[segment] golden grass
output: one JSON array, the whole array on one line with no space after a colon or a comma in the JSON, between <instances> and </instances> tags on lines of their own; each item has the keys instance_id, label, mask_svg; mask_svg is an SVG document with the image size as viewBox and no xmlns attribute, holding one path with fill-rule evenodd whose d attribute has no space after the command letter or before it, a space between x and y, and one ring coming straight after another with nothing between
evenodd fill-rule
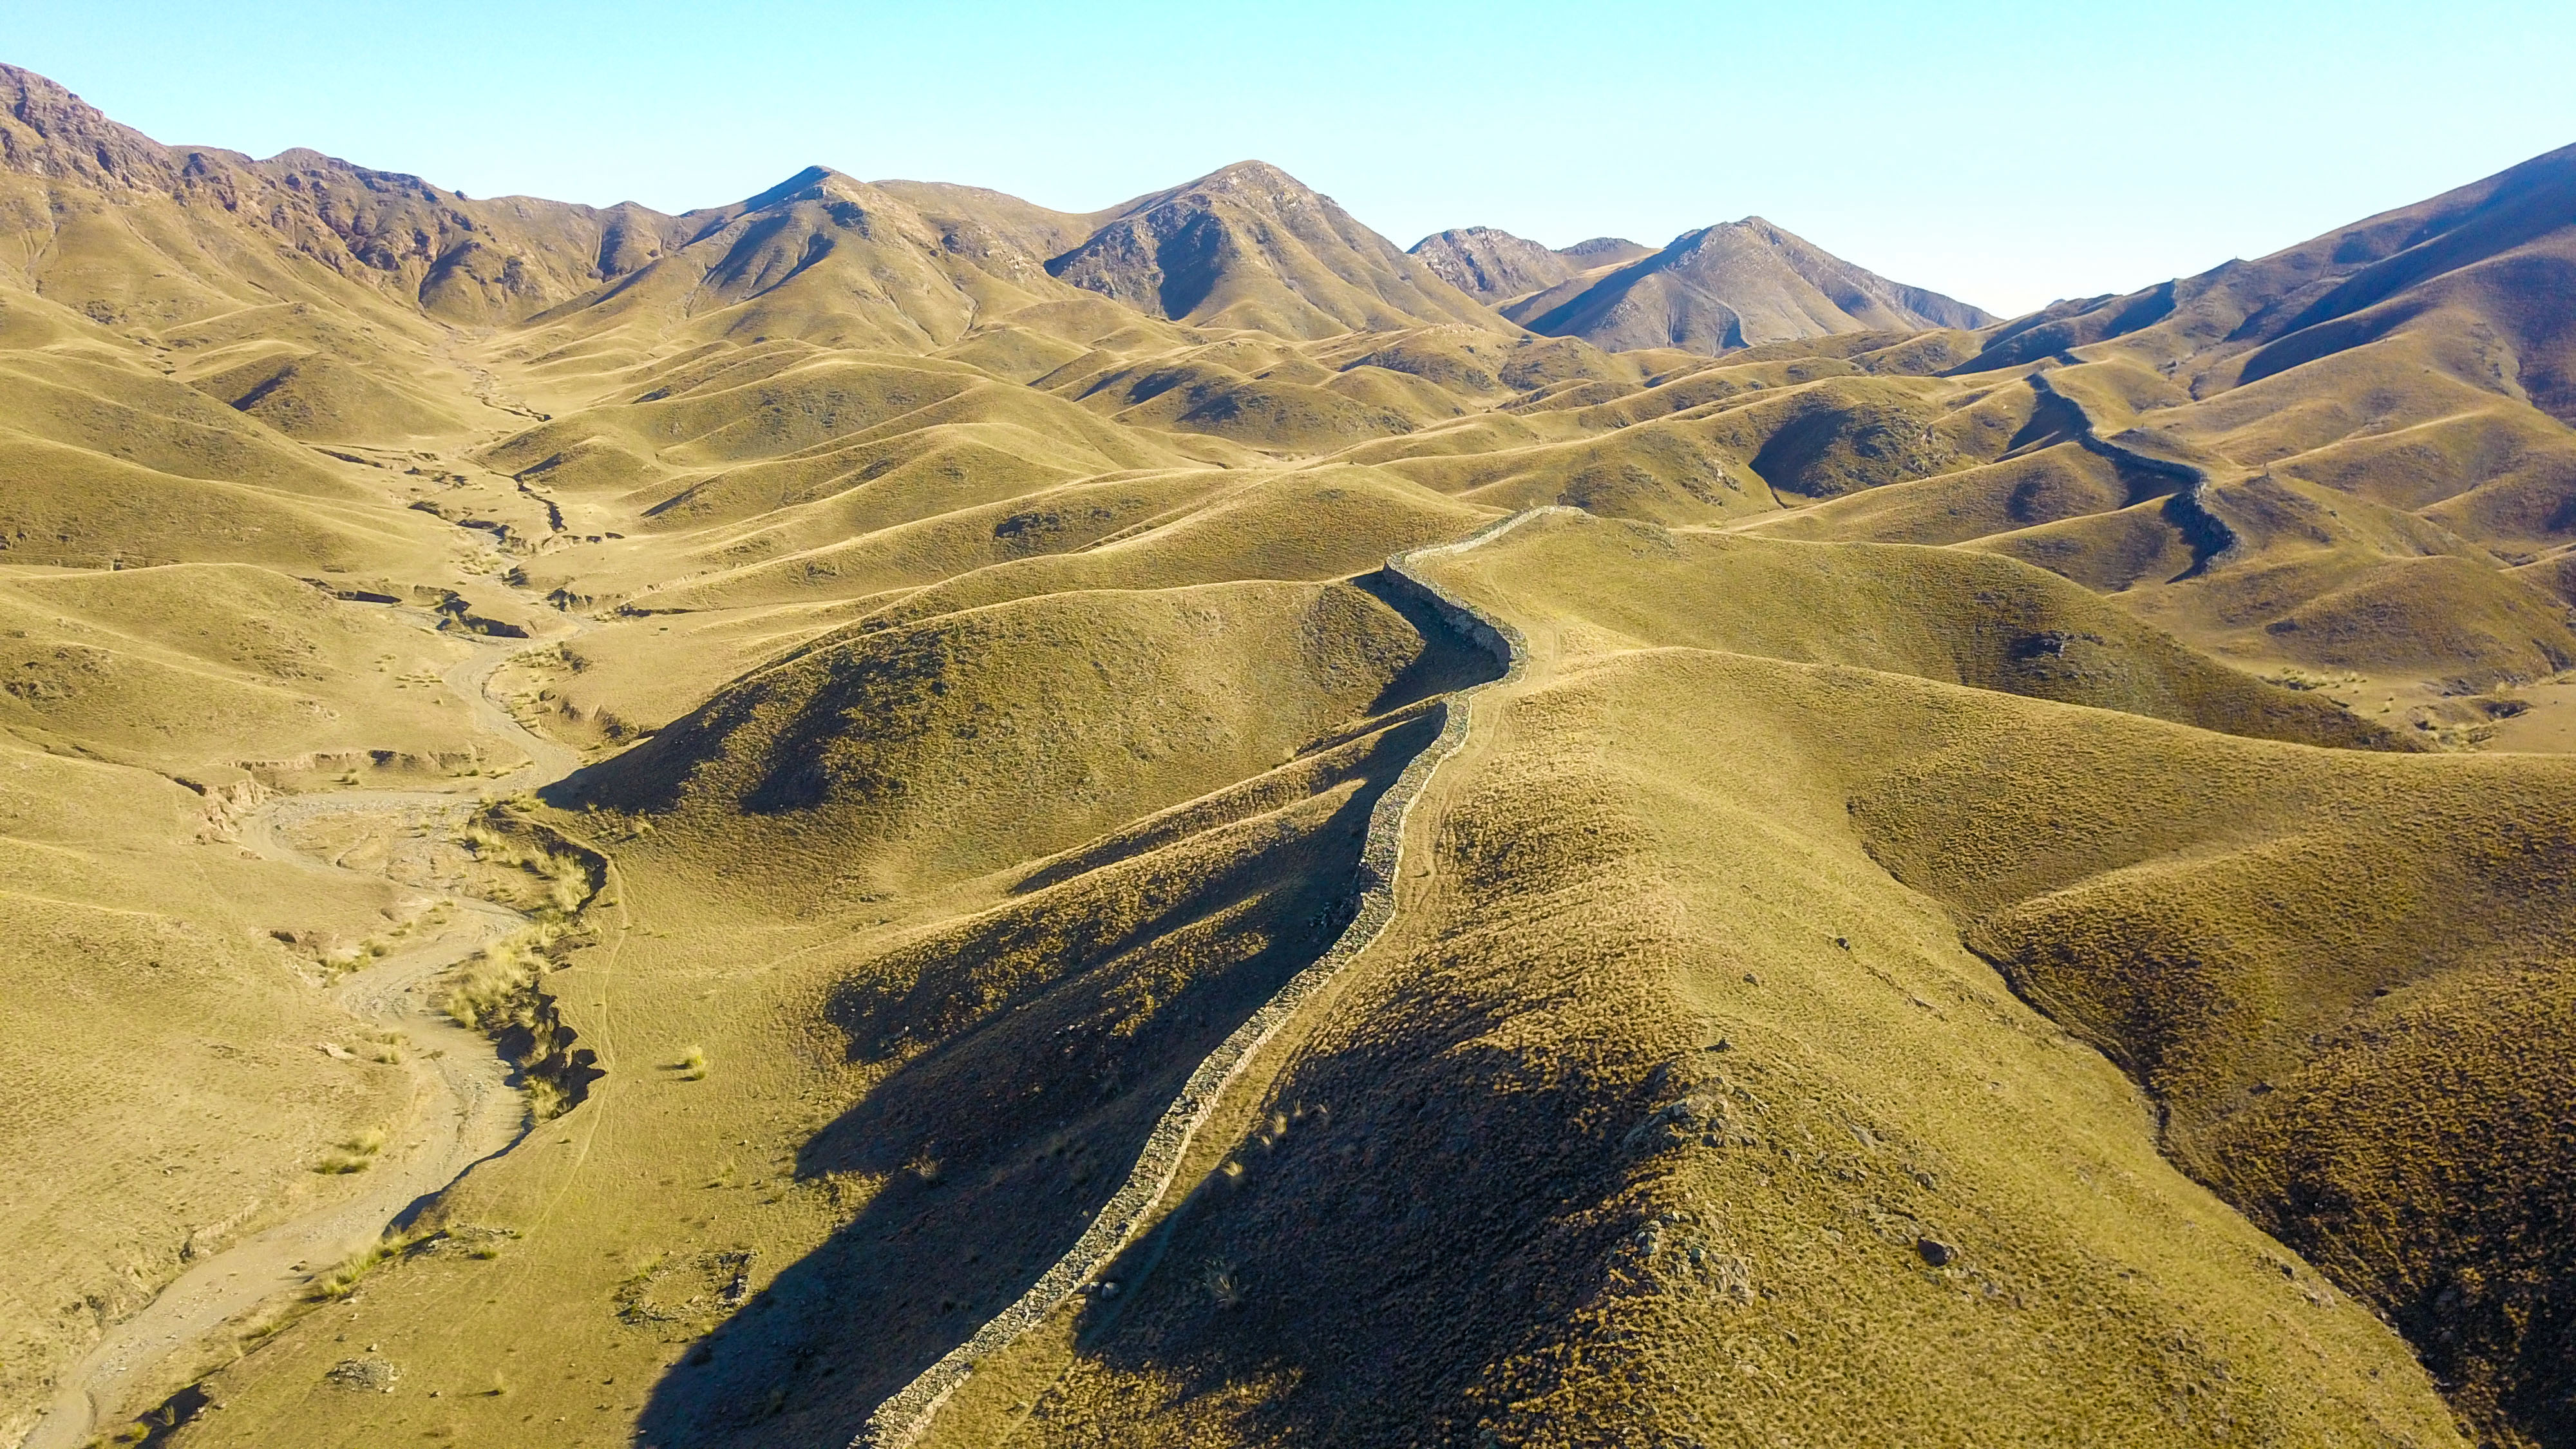
<instances>
[{"instance_id":1,"label":"golden grass","mask_svg":"<svg viewBox=\"0 0 2576 1449\"><path fill-rule=\"evenodd\" d=\"M457 1441L845 1442L877 1398L966 1335L1080 1231L1191 1064L1339 926L1359 815L1419 740L1404 706L1461 681L1430 623L1349 582L1385 555L1541 502L1631 521L1550 521L1444 567L1547 656L1439 786L1397 934L1311 1022L1203 1192L1042 1359L994 1368L1024 1405L943 1427L979 1444L1443 1441L2457 1442L2419 1355L2497 1443L2563 1436L2564 1241L2564 770L2476 747L2536 739L2568 664L2565 396L2539 302L2497 268L2557 266L2563 238L2501 239L2483 192L2195 281L1996 333L1871 330L1717 357L1524 336L1268 167L1232 169L1099 215L821 171L687 219L381 189L336 162L205 160L242 208L210 206L159 153L11 71L46 134L12 110L0 227L29 261L1 285L0 870L21 976L1 995L17 1150L58 1193L7 1217L6 1301L87 1307L10 1322L0 1422L179 1265L379 1161L416 1063L321 1000L309 942L387 959L435 852L389 828L307 827L355 872L257 860L256 782L304 790L489 779L518 760L438 678L467 656L379 596L577 636L503 677L526 719L600 757L571 784L476 817L463 880L538 919L456 970L440 1003L523 1057L537 1128L430 1206L419 1227L334 1270L237 1365L189 1442L319 1443L348 1426L307 1401L357 1325L443 1396L390 1395L366 1434ZM2330 288L2435 225L2456 267L2398 277L2387 306ZM451 252L364 258L318 179ZM1762 333L1805 296L1779 277L1737 312ZM1226 239L1207 268L1165 245L1186 216ZM514 1232L506 1295L469 1277ZM83 135L130 169L112 205Z\"/></svg>"}]
</instances>

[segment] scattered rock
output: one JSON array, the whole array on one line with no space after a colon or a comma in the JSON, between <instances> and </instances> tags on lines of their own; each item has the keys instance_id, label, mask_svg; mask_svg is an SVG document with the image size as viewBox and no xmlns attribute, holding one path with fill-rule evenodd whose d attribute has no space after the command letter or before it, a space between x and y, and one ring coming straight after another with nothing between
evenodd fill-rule
<instances>
[{"instance_id":1,"label":"scattered rock","mask_svg":"<svg viewBox=\"0 0 2576 1449\"><path fill-rule=\"evenodd\" d=\"M1924 1236L1917 1239L1916 1248L1918 1253L1927 1264L1936 1268L1947 1266L1957 1257L1957 1248L1932 1237Z\"/></svg>"},{"instance_id":2,"label":"scattered rock","mask_svg":"<svg viewBox=\"0 0 2576 1449\"><path fill-rule=\"evenodd\" d=\"M1629 1150L1653 1151L1676 1145L1726 1124L1722 1103L1712 1097L1693 1095L1664 1103L1653 1110L1625 1135L1622 1145Z\"/></svg>"},{"instance_id":3,"label":"scattered rock","mask_svg":"<svg viewBox=\"0 0 2576 1449\"><path fill-rule=\"evenodd\" d=\"M380 1358L343 1359L326 1371L325 1379L339 1388L353 1391L391 1393L402 1375L394 1364Z\"/></svg>"}]
</instances>

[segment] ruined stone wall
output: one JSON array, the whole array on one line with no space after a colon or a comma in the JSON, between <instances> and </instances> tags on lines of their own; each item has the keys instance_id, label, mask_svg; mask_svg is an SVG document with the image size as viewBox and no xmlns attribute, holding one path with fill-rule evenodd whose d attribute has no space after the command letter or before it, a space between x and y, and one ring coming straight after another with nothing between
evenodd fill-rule
<instances>
[{"instance_id":1,"label":"ruined stone wall","mask_svg":"<svg viewBox=\"0 0 2576 1449\"><path fill-rule=\"evenodd\" d=\"M1402 867L1406 820L1438 766L1465 742L1472 714L1471 695L1519 676L1527 663L1524 641L1516 629L1447 593L1412 570L1416 561L1481 546L1540 514L1575 510L1543 507L1514 515L1464 540L1389 558L1384 574L1393 586L1422 601L1471 642L1493 654L1505 670L1498 680L1455 692L1440 703L1443 724L1436 738L1413 758L1372 809L1359 868L1357 913L1330 948L1251 1014L1198 1065L1151 1131L1128 1177L1077 1242L1018 1299L877 1408L851 1449L903 1449L919 1438L950 1394L968 1377L977 1361L1003 1350L1073 1296L1122 1251L1170 1188L1188 1146L1231 1081L1303 1003L1378 939L1395 914L1395 882Z\"/></svg>"}]
</instances>

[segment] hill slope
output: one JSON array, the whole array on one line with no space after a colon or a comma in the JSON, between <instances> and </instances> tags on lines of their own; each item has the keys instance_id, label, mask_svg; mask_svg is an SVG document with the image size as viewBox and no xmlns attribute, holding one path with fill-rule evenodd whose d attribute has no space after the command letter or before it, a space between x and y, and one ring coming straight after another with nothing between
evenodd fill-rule
<instances>
[{"instance_id":1,"label":"hill slope","mask_svg":"<svg viewBox=\"0 0 2576 1449\"><path fill-rule=\"evenodd\" d=\"M1512 299L1556 285L1578 275L1632 261L1649 253L1647 248L1616 238L1597 238L1560 250L1489 227L1469 227L1434 233L1407 250L1454 287L1490 305L1500 306Z\"/></svg>"},{"instance_id":2,"label":"hill slope","mask_svg":"<svg viewBox=\"0 0 2576 1449\"><path fill-rule=\"evenodd\" d=\"M1608 350L1671 347L1702 353L1837 333L1983 326L1994 319L1979 309L1933 292L1890 281L1833 256L1757 216L1685 233L1661 250L1600 275L1566 280L1508 305L1505 315L1536 332L1581 337Z\"/></svg>"},{"instance_id":3,"label":"hill slope","mask_svg":"<svg viewBox=\"0 0 2576 1449\"><path fill-rule=\"evenodd\" d=\"M677 215L489 201L325 158L159 146L12 71L0 161L0 903L11 934L7 1138L28 1159L0 1204L0 1439L66 1449L100 1432L188 1449L382 1443L841 1443L1082 1239L1174 1112L1210 1111L1131 1257L967 1382L932 1443L2319 1443L2568 1445L2568 926L2576 828L2554 710L2576 717L2571 427L2556 410L2570 166L2563 154L2256 264L2005 324L1848 267L1755 220L1655 252L1446 233L1480 287L1541 276L1568 335L1526 332L1275 169L1250 163L1095 214L813 166L754 196ZM435 1172L413 1210L241 1273L243 1237ZM1394 902L1386 934L1292 1011L1266 1013L1361 908ZM1453 718L1466 722L1387 856L1368 823ZM1275 1018L1280 1033L1208 1100L1176 1101L1217 1043ZM428 1144L476 1111L507 1131L444 1165ZM1526 673L1502 672L1467 606L1521 636ZM1547 504L1467 549L1383 566ZM193 1321L204 1284L248 1294Z\"/></svg>"},{"instance_id":4,"label":"hill slope","mask_svg":"<svg viewBox=\"0 0 2576 1449\"><path fill-rule=\"evenodd\" d=\"M1509 333L1506 324L1322 196L1265 162L1243 162L1117 208L1082 244L1047 262L1051 275L1161 317L1212 327L1247 327L1309 339L1344 331L1444 322Z\"/></svg>"}]
</instances>

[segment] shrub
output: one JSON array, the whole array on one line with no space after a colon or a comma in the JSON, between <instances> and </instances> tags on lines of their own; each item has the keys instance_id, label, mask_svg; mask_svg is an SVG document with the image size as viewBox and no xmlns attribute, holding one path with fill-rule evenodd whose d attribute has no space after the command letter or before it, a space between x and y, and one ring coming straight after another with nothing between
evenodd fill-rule
<instances>
[{"instance_id":1,"label":"shrub","mask_svg":"<svg viewBox=\"0 0 2576 1449\"><path fill-rule=\"evenodd\" d=\"M370 1129L346 1140L323 1155L312 1170L319 1173L335 1175L359 1172L370 1166L385 1144L385 1134L380 1130Z\"/></svg>"},{"instance_id":2,"label":"shrub","mask_svg":"<svg viewBox=\"0 0 2576 1449\"><path fill-rule=\"evenodd\" d=\"M1236 1265L1225 1259L1211 1257L1202 1264L1200 1280L1220 1308L1230 1310L1240 1308L1244 1300L1237 1277Z\"/></svg>"}]
</instances>

